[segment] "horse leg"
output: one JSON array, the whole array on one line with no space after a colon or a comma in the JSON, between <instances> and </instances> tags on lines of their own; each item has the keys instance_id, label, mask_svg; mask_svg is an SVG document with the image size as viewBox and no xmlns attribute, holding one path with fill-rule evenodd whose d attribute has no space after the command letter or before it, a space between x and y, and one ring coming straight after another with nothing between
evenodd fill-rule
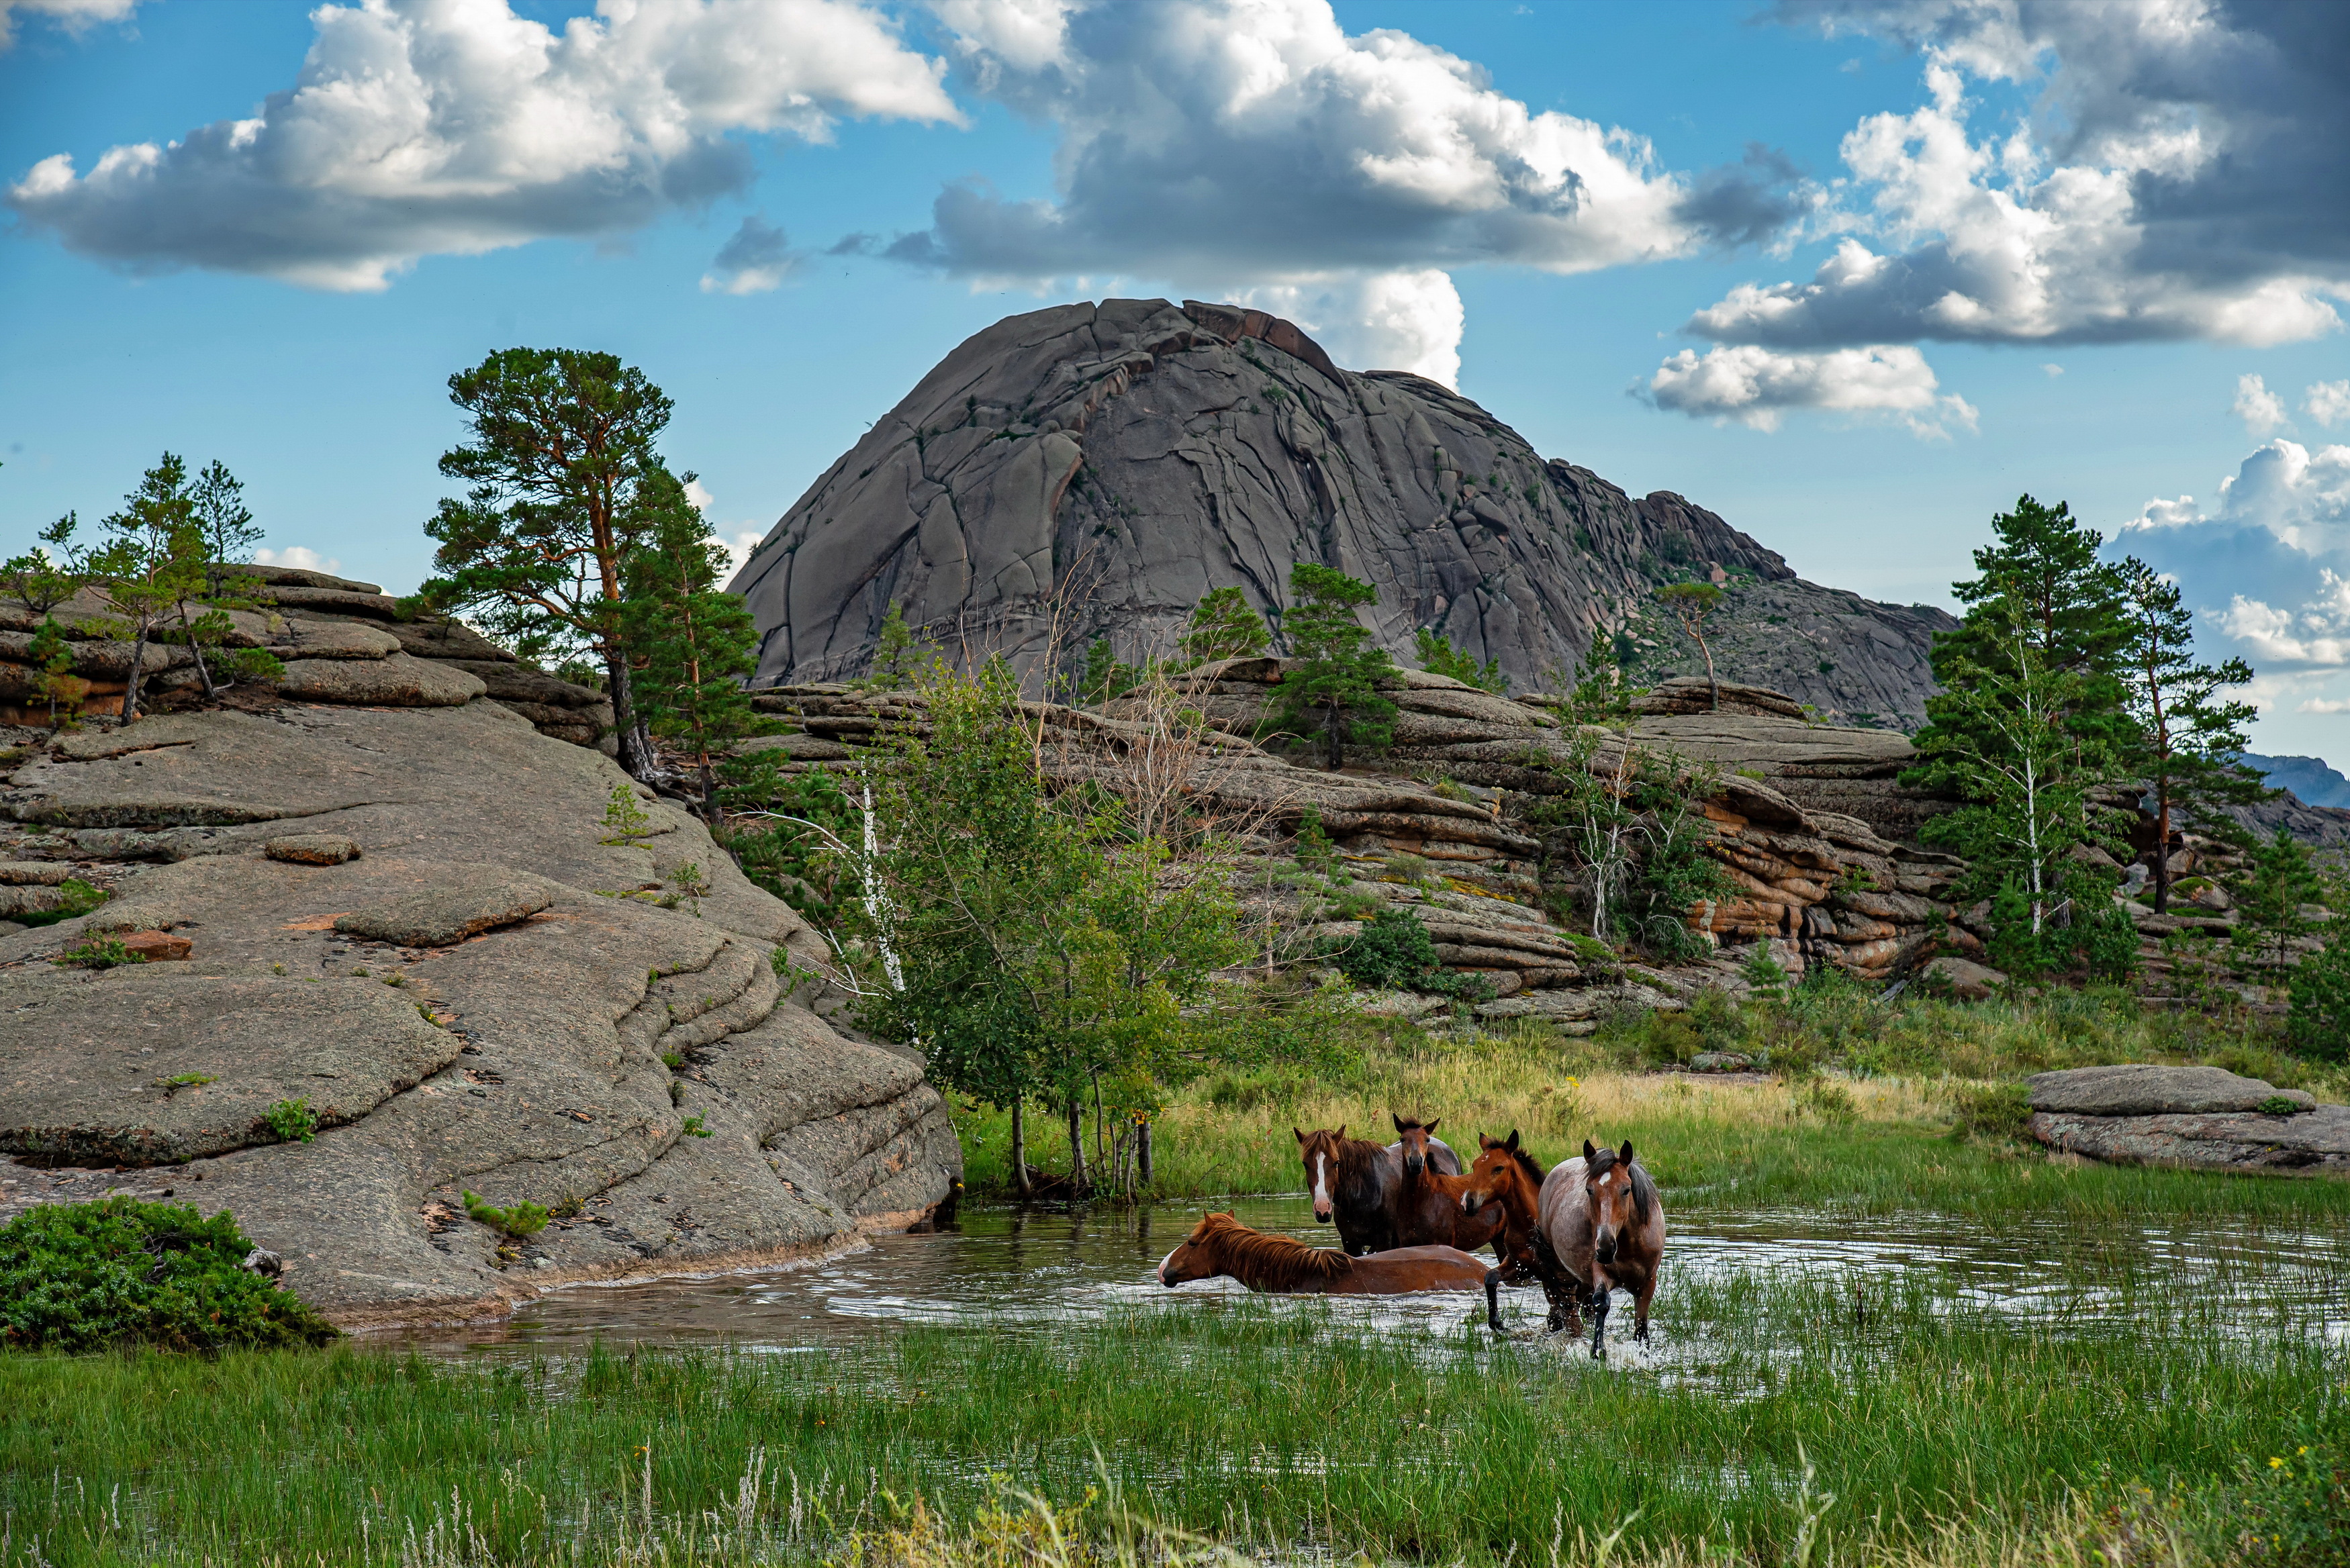
<instances>
[{"instance_id":1,"label":"horse leg","mask_svg":"<svg viewBox=\"0 0 2350 1568\"><path fill-rule=\"evenodd\" d=\"M1636 1316L1635 1343L1644 1344L1648 1340L1649 1309L1657 1285L1656 1272L1652 1269L1646 1277L1635 1298Z\"/></svg>"},{"instance_id":2,"label":"horse leg","mask_svg":"<svg viewBox=\"0 0 2350 1568\"><path fill-rule=\"evenodd\" d=\"M1605 1283L1594 1286L1595 1300L1593 1305L1593 1332L1591 1355L1592 1359L1605 1359L1605 1324L1609 1313L1612 1292Z\"/></svg>"},{"instance_id":3,"label":"horse leg","mask_svg":"<svg viewBox=\"0 0 2350 1568\"><path fill-rule=\"evenodd\" d=\"M1483 1282L1489 1310L1489 1325L1492 1331L1499 1333L1505 1330L1499 1311L1498 1303L1502 1272L1499 1268L1486 1272Z\"/></svg>"}]
</instances>

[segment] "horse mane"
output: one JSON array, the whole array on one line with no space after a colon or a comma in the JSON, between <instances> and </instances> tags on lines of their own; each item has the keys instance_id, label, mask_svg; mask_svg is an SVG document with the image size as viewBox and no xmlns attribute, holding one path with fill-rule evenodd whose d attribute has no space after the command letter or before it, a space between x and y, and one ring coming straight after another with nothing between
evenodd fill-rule
<instances>
[{"instance_id":1,"label":"horse mane","mask_svg":"<svg viewBox=\"0 0 2350 1568\"><path fill-rule=\"evenodd\" d=\"M1325 1281L1352 1272L1353 1259L1342 1250L1317 1248L1291 1237L1260 1232L1243 1225L1229 1214L1209 1214L1202 1222L1221 1263L1246 1284L1284 1292L1311 1281Z\"/></svg>"},{"instance_id":2,"label":"horse mane","mask_svg":"<svg viewBox=\"0 0 2350 1568\"><path fill-rule=\"evenodd\" d=\"M1547 1174L1527 1151L1522 1148L1510 1151L1521 1170L1538 1191L1544 1184Z\"/></svg>"}]
</instances>

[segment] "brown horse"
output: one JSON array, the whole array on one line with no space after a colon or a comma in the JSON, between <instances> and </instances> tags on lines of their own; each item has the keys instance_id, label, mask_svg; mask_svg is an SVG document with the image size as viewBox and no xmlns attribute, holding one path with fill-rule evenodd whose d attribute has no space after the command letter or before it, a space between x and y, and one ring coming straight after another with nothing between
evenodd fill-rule
<instances>
[{"instance_id":1,"label":"brown horse","mask_svg":"<svg viewBox=\"0 0 2350 1568\"><path fill-rule=\"evenodd\" d=\"M1437 1149L1451 1152L1432 1137L1440 1119L1432 1118L1425 1124L1391 1114L1398 1133L1403 1176L1396 1198L1396 1230L1399 1245L1450 1245L1470 1252L1488 1244L1494 1245L1497 1262L1506 1261L1499 1239L1503 1220L1498 1210L1478 1214L1466 1210L1461 1198L1467 1177L1441 1173Z\"/></svg>"},{"instance_id":2,"label":"brown horse","mask_svg":"<svg viewBox=\"0 0 2350 1568\"><path fill-rule=\"evenodd\" d=\"M1398 1206L1404 1175L1401 1143L1387 1146L1348 1137L1344 1124L1335 1129L1293 1130L1298 1144L1316 1220L1336 1224L1343 1250L1354 1255L1393 1249L1400 1245ZM1445 1175L1460 1174L1459 1157L1440 1140L1430 1138L1426 1157Z\"/></svg>"},{"instance_id":3,"label":"brown horse","mask_svg":"<svg viewBox=\"0 0 2350 1568\"><path fill-rule=\"evenodd\" d=\"M1538 1228L1541 1187L1546 1173L1522 1146L1514 1128L1503 1141L1480 1136L1481 1151L1466 1177L1448 1185L1455 1191L1466 1216L1498 1215L1502 1222L1494 1244L1500 1266L1488 1276L1489 1321L1499 1329L1498 1288L1502 1283L1540 1282L1555 1304L1564 1291L1574 1288L1547 1249Z\"/></svg>"},{"instance_id":4,"label":"brown horse","mask_svg":"<svg viewBox=\"0 0 2350 1568\"><path fill-rule=\"evenodd\" d=\"M1243 1225L1230 1213L1209 1213L1159 1266L1156 1277L1169 1289L1196 1279L1227 1274L1252 1290L1288 1293L1397 1294L1432 1291L1473 1292L1481 1287L1486 1268L1480 1261L1449 1246L1415 1247L1354 1257L1340 1250L1315 1248L1291 1237L1263 1233Z\"/></svg>"},{"instance_id":5,"label":"brown horse","mask_svg":"<svg viewBox=\"0 0 2350 1568\"><path fill-rule=\"evenodd\" d=\"M1597 1148L1586 1139L1583 1157L1564 1162L1546 1176L1541 1190L1538 1231L1565 1272L1572 1276L1594 1312L1592 1357L1603 1356L1605 1326L1613 1290L1627 1289L1636 1299L1636 1341L1645 1341L1666 1238L1665 1216L1660 1198L1627 1138L1619 1149ZM1573 1295L1563 1308L1554 1296L1551 1327L1581 1333Z\"/></svg>"}]
</instances>

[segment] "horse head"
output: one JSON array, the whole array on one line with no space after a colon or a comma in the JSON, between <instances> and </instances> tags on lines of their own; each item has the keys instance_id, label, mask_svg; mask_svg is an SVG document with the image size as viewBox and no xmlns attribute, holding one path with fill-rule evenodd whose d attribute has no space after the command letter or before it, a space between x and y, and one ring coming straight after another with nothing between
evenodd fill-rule
<instances>
[{"instance_id":1,"label":"horse head","mask_svg":"<svg viewBox=\"0 0 2350 1568\"><path fill-rule=\"evenodd\" d=\"M1583 1183L1593 1231L1595 1262L1604 1266L1615 1263L1620 1241L1645 1225L1649 1215L1647 1193L1634 1168L1634 1144L1627 1138L1618 1149L1596 1147L1587 1138L1584 1146L1585 1169Z\"/></svg>"},{"instance_id":2,"label":"horse head","mask_svg":"<svg viewBox=\"0 0 2350 1568\"><path fill-rule=\"evenodd\" d=\"M1440 1118L1430 1119L1424 1125L1415 1118L1406 1118L1391 1112L1391 1117L1399 1138L1403 1169L1409 1177L1417 1179L1426 1170L1429 1158L1431 1135L1435 1132Z\"/></svg>"},{"instance_id":3,"label":"horse head","mask_svg":"<svg viewBox=\"0 0 2350 1568\"><path fill-rule=\"evenodd\" d=\"M1336 1174L1341 1165L1342 1147L1347 1138L1344 1124L1334 1129L1317 1129L1309 1133L1292 1127L1300 1147L1307 1185L1312 1195L1315 1218L1321 1222L1334 1221L1334 1193Z\"/></svg>"},{"instance_id":4,"label":"horse head","mask_svg":"<svg viewBox=\"0 0 2350 1568\"><path fill-rule=\"evenodd\" d=\"M1470 1165L1460 1198L1464 1213L1473 1216L1488 1204L1505 1201L1517 1183L1520 1162L1525 1158L1520 1148L1518 1132L1513 1128L1504 1141L1480 1135L1481 1154Z\"/></svg>"},{"instance_id":5,"label":"horse head","mask_svg":"<svg viewBox=\"0 0 2350 1568\"><path fill-rule=\"evenodd\" d=\"M1170 1251L1157 1268L1157 1278L1168 1288L1217 1274L1222 1268L1212 1238L1238 1223L1231 1213L1204 1215L1182 1242Z\"/></svg>"}]
</instances>

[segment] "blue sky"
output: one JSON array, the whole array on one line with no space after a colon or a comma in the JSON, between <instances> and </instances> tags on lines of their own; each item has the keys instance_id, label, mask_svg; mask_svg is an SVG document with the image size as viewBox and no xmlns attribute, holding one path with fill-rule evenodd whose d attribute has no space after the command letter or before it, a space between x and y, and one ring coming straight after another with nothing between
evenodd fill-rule
<instances>
[{"instance_id":1,"label":"blue sky","mask_svg":"<svg viewBox=\"0 0 2350 1568\"><path fill-rule=\"evenodd\" d=\"M238 472L275 551L405 590L427 573L436 456L459 433L445 377L510 343L606 348L640 366L676 399L670 458L700 472L722 538L763 532L851 440L961 337L1006 313L1108 293L1247 298L1298 317L1345 363L1445 375L1531 440L1638 493L1676 489L1783 552L1808 577L1888 600L1938 602L2019 492L2057 500L2184 582L2213 653L2242 652L2261 669L2259 748L2350 760L2350 347L2334 315L2350 289L2342 24L2182 0L2110 7L1893 0L1614 5L1265 0L648 0L629 7L397 0L308 7L264 0L0 0L13 36L0 75L0 547L15 550L61 512L102 515L165 448Z\"/></svg>"}]
</instances>

